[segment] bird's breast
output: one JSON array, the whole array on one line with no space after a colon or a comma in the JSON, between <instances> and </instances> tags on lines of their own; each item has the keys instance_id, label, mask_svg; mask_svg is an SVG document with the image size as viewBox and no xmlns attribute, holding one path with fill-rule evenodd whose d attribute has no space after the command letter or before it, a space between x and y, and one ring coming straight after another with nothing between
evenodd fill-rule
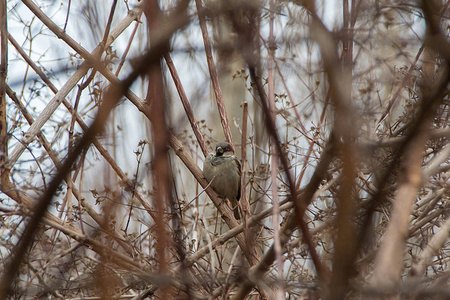
<instances>
[{"instance_id":1,"label":"bird's breast","mask_svg":"<svg viewBox=\"0 0 450 300\"><path fill-rule=\"evenodd\" d=\"M238 188L240 181L239 171L234 161L234 157L217 157L214 155L208 155L205 161L203 171L205 178L209 181L213 180L211 186L220 196L229 198L230 199L236 197L238 192Z\"/></svg>"}]
</instances>

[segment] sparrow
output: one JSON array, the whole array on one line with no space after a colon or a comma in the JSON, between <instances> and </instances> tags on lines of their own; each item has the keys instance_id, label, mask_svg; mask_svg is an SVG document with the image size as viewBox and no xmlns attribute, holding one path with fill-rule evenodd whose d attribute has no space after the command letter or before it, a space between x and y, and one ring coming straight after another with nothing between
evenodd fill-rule
<instances>
[{"instance_id":1,"label":"sparrow","mask_svg":"<svg viewBox=\"0 0 450 300\"><path fill-rule=\"evenodd\" d=\"M216 191L221 198L228 198L232 205L234 212L234 216L238 221L240 218L239 209L237 203L240 199L241 183L241 166L230 145L226 142L220 142L216 144L215 152L208 154L203 165L203 172L204 176L208 182L212 182L210 186Z\"/></svg>"}]
</instances>

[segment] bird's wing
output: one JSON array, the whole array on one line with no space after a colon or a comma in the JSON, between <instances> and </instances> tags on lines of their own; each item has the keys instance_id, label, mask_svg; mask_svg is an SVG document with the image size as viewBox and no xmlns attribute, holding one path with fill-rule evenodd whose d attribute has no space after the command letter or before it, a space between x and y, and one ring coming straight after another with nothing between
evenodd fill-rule
<instances>
[{"instance_id":1,"label":"bird's wing","mask_svg":"<svg viewBox=\"0 0 450 300\"><path fill-rule=\"evenodd\" d=\"M242 168L239 160L234 156L234 161L237 167L238 175L239 175L238 192L237 196L236 198L238 202L240 200L241 192L241 179L240 181L241 176Z\"/></svg>"},{"instance_id":2,"label":"bird's wing","mask_svg":"<svg viewBox=\"0 0 450 300\"><path fill-rule=\"evenodd\" d=\"M237 166L239 176L241 176L241 174L242 168L239 160L234 156L234 160Z\"/></svg>"}]
</instances>

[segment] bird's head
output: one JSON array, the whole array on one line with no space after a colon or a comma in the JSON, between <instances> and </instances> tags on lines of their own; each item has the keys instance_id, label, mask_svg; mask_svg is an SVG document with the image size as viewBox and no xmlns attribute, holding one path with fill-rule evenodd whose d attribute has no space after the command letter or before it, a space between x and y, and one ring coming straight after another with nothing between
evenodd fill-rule
<instances>
[{"instance_id":1,"label":"bird's head","mask_svg":"<svg viewBox=\"0 0 450 300\"><path fill-rule=\"evenodd\" d=\"M233 152L229 143L225 142L220 142L216 144L215 152L216 150L216 156L221 156L227 152L229 152L233 153Z\"/></svg>"}]
</instances>

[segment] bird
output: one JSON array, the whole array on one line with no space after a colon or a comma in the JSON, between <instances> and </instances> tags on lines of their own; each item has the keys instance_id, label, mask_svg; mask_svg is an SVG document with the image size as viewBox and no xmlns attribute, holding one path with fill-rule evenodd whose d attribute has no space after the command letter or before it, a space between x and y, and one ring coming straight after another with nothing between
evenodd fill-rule
<instances>
[{"instance_id":1,"label":"bird","mask_svg":"<svg viewBox=\"0 0 450 300\"><path fill-rule=\"evenodd\" d=\"M239 209L237 203L240 199L241 185L241 165L239 161L235 156L230 144L226 142L217 142L214 152L208 154L203 165L203 174L207 181L211 182L211 186L221 198L226 198L231 202L234 212L234 216L238 221L240 217Z\"/></svg>"}]
</instances>

